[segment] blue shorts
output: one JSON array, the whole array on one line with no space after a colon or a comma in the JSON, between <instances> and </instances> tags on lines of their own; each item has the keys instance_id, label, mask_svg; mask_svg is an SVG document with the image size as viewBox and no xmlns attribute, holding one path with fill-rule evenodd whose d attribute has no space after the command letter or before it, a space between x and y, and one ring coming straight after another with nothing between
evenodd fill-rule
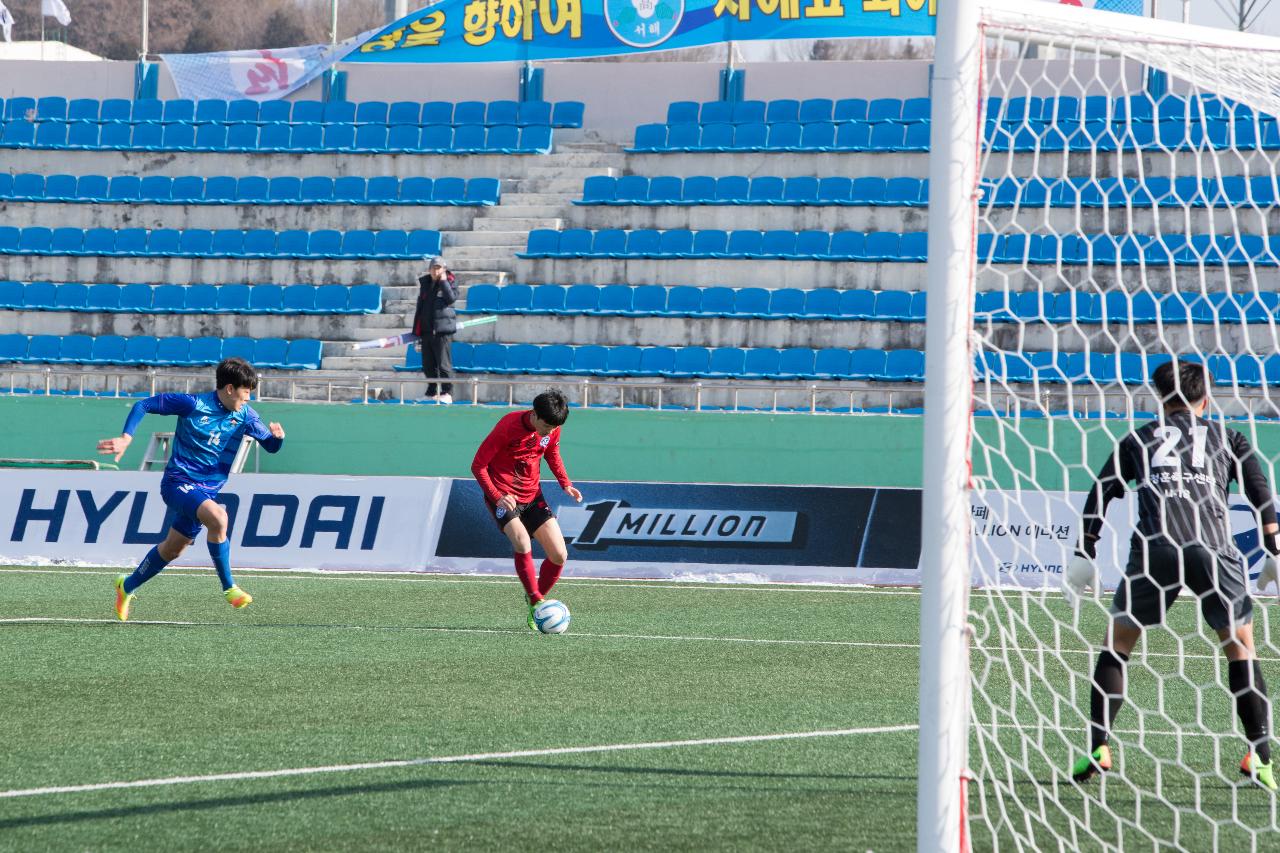
<instances>
[{"instance_id":1,"label":"blue shorts","mask_svg":"<svg viewBox=\"0 0 1280 853\"><path fill-rule=\"evenodd\" d=\"M204 487L164 477L161 483L161 497L174 516L171 527L189 539L194 540L203 526L197 518L197 510L206 500L216 500L217 493Z\"/></svg>"}]
</instances>

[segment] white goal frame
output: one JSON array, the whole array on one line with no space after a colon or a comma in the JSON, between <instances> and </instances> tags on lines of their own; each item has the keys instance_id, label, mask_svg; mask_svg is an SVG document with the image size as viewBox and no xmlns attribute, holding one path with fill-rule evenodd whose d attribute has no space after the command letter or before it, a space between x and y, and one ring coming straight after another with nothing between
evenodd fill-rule
<instances>
[{"instance_id":1,"label":"white goal frame","mask_svg":"<svg viewBox=\"0 0 1280 853\"><path fill-rule=\"evenodd\" d=\"M1213 85L1218 94L1272 115L1280 115L1280 91L1248 83L1260 62L1274 72L1280 65L1280 39L1027 0L950 0L939 4L933 79L927 283L926 363L922 505L919 787L917 810L917 849L923 853L959 853L968 849L965 782L970 723L968 636L968 598L972 580L969 464L973 390L973 324L982 125L984 51L988 32L1015 33L1024 25L1031 41L1046 30L1097 42L1102 55L1122 47L1125 56L1178 78L1188 74Z\"/></svg>"}]
</instances>

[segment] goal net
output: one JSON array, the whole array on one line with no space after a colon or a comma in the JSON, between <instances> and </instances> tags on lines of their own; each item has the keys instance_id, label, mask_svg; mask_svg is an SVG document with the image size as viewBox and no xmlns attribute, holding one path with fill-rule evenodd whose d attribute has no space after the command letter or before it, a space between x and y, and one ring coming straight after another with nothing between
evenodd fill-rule
<instances>
[{"instance_id":1,"label":"goal net","mask_svg":"<svg viewBox=\"0 0 1280 853\"><path fill-rule=\"evenodd\" d=\"M973 261L950 271L947 284L971 305L966 346L975 368L971 385L953 393L971 402L968 456L968 721L962 761L972 772L960 804L974 850L1259 850L1278 838L1277 799L1240 775L1246 749L1218 637L1202 620L1196 600L1185 593L1162 624L1146 629L1127 666L1126 701L1114 724L1112 772L1082 784L1072 781L1071 762L1088 752L1091 684L1114 588L1127 561L1136 512L1132 494L1110 504L1097 552L1104 591L1073 606L1060 594L1062 572L1075 551L1084 496L1120 436L1160 416L1150 374L1173 357L1203 361L1213 380L1208 416L1216 427L1240 430L1257 449L1274 489L1280 430L1275 384L1280 383L1280 240L1277 169L1280 153L1280 41L1052 4L979 2L971 20L978 27L975 144L934 142L933 158L972 159ZM1272 686L1280 683L1280 648L1270 637L1274 591L1254 598L1255 637L1262 669ZM1235 540L1255 579L1262 562L1255 511L1233 491L1230 518ZM930 323L935 323L936 271L931 268ZM942 227L946 209L931 208L931 229ZM939 398L936 386L927 391L926 410Z\"/></svg>"}]
</instances>

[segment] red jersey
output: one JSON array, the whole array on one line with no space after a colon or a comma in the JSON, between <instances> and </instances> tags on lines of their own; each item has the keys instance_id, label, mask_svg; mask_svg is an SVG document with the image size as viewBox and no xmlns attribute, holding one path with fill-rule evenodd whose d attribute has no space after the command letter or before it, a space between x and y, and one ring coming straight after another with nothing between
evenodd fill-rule
<instances>
[{"instance_id":1,"label":"red jersey","mask_svg":"<svg viewBox=\"0 0 1280 853\"><path fill-rule=\"evenodd\" d=\"M547 436L539 436L531 424L531 412L512 412L502 417L480 446L470 468L488 500L495 504L504 496L511 493L519 504L530 503L539 494L540 462L544 454L550 470L563 489L572 485L565 469L559 451L560 428L556 427Z\"/></svg>"}]
</instances>

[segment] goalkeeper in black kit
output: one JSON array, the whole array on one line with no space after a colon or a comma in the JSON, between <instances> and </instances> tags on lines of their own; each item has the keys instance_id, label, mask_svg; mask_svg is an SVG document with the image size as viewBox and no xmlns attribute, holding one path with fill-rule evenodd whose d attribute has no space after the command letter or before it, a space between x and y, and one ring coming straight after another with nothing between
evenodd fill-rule
<instances>
[{"instance_id":1,"label":"goalkeeper in black kit","mask_svg":"<svg viewBox=\"0 0 1280 853\"><path fill-rule=\"evenodd\" d=\"M1184 586L1197 596L1203 617L1219 638L1228 662L1229 687L1249 745L1240 770L1262 788L1277 791L1270 750L1271 705L1254 647L1251 599L1245 560L1234 544L1229 517L1229 485L1236 480L1258 516L1268 558L1263 580L1275 577L1273 556L1280 552L1276 513L1267 476L1244 434L1203 418L1208 402L1206 370L1202 364L1176 360L1158 366L1152 378L1163 407L1163 416L1124 436L1101 469L1083 508L1080 545L1063 578L1068 598L1077 599L1086 588L1099 589L1094 558L1107 504L1126 492L1125 483L1136 483L1138 519L1125 572L1114 596L1107 635L1095 667L1090 702L1090 753L1077 759L1070 770L1077 783L1112 768L1109 733L1124 700L1126 663L1145 626L1160 624Z\"/></svg>"}]
</instances>

